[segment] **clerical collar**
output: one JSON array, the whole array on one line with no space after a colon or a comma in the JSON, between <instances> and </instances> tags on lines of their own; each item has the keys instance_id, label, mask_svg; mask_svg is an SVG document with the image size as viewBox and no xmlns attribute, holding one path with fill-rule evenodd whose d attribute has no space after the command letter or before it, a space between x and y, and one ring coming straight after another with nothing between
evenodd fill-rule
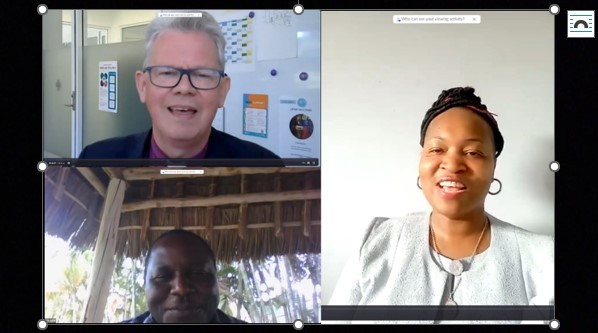
<instances>
[{"instance_id":1,"label":"clerical collar","mask_svg":"<svg viewBox=\"0 0 598 333\"><path fill-rule=\"evenodd\" d=\"M149 158L156 159L168 159L169 157L160 149L155 140L153 136L152 135L149 153ZM207 152L208 145L206 144L198 154L191 158L194 159L200 159L204 158Z\"/></svg>"}]
</instances>

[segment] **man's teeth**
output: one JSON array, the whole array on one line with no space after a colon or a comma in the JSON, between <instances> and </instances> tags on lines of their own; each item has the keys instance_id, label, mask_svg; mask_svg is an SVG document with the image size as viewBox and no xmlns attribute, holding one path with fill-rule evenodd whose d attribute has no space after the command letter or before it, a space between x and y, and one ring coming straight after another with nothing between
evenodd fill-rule
<instances>
[{"instance_id":1,"label":"man's teeth","mask_svg":"<svg viewBox=\"0 0 598 333\"><path fill-rule=\"evenodd\" d=\"M465 187L462 183L453 181L442 181L438 184L442 187L458 188L461 189L465 188Z\"/></svg>"},{"instance_id":2,"label":"man's teeth","mask_svg":"<svg viewBox=\"0 0 598 333\"><path fill-rule=\"evenodd\" d=\"M189 109L173 108L168 108L171 110L169 111L185 112L195 112L195 110L193 109Z\"/></svg>"}]
</instances>

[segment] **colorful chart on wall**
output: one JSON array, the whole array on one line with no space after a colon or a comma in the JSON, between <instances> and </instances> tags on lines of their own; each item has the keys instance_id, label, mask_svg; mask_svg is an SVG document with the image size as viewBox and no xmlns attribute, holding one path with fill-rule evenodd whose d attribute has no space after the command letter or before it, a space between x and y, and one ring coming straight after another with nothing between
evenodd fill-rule
<instances>
[{"instance_id":1,"label":"colorful chart on wall","mask_svg":"<svg viewBox=\"0 0 598 333\"><path fill-rule=\"evenodd\" d=\"M225 56L228 69L229 72L240 71L250 71L255 69L254 65L255 61L254 56L254 47L253 18L247 17L219 22L223 32L226 42Z\"/></svg>"}]
</instances>

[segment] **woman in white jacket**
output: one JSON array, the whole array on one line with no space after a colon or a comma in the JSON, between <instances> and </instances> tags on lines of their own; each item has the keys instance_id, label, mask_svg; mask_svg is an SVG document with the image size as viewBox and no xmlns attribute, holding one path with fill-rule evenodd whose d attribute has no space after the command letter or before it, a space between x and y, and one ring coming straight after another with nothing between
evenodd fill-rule
<instances>
[{"instance_id":1,"label":"woman in white jacket","mask_svg":"<svg viewBox=\"0 0 598 333\"><path fill-rule=\"evenodd\" d=\"M554 293L554 246L552 237L533 233L498 219L485 211L484 202L487 194L498 194L503 186L494 175L497 160L503 148L504 141L495 119L471 87L457 87L442 92L437 100L427 112L421 126L420 143L422 147L417 184L431 206L431 211L411 214L398 218L376 218L370 223L357 252L343 272L329 305L531 305L552 305ZM492 182L497 182L498 190L490 192Z\"/></svg>"}]
</instances>

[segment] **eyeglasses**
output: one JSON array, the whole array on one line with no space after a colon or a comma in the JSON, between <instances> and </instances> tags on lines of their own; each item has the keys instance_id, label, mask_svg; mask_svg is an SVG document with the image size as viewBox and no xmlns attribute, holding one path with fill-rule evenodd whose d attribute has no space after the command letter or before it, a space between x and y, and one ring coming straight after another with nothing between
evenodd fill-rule
<instances>
[{"instance_id":1,"label":"eyeglasses","mask_svg":"<svg viewBox=\"0 0 598 333\"><path fill-rule=\"evenodd\" d=\"M153 85L164 88L172 88L178 85L183 75L187 75L191 84L195 89L204 90L208 90L215 89L219 84L222 77L226 75L223 71L209 68L181 69L168 66L150 66L143 69L149 73L150 81Z\"/></svg>"}]
</instances>

